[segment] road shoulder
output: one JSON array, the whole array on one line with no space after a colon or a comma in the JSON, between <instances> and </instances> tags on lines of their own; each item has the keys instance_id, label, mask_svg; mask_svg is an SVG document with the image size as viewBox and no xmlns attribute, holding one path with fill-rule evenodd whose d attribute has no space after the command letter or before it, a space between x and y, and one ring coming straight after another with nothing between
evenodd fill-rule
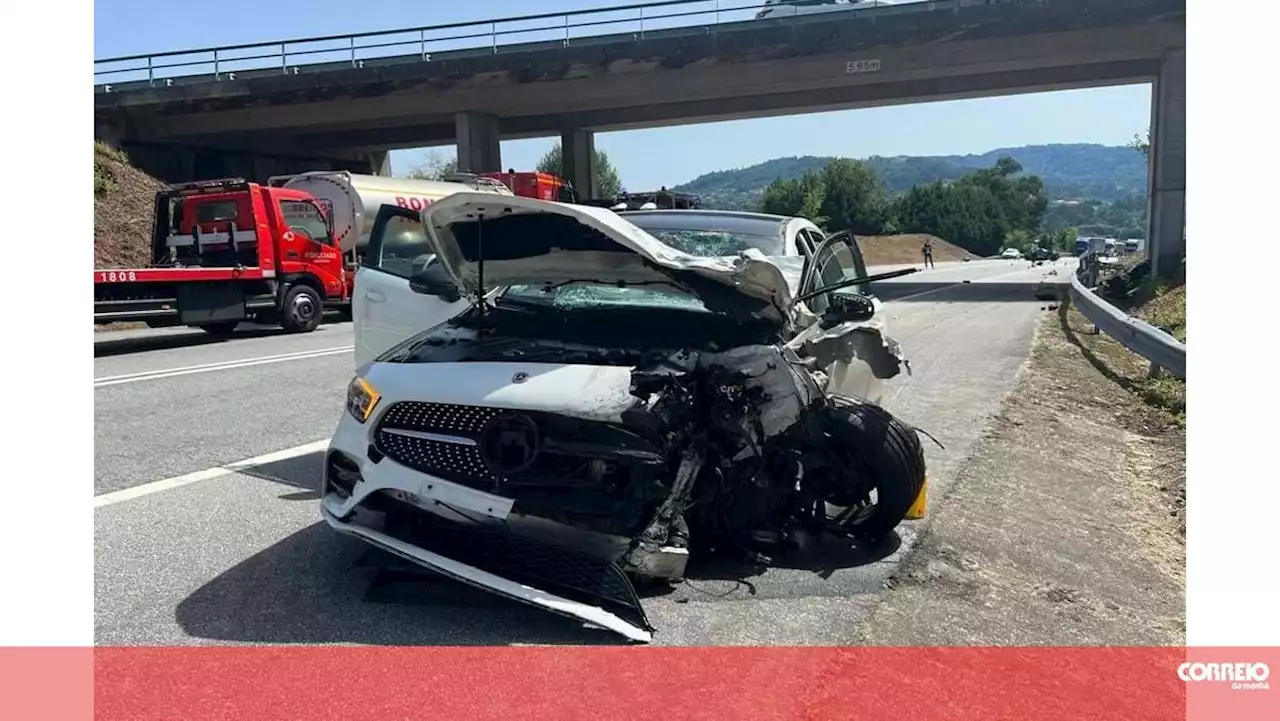
<instances>
[{"instance_id":1,"label":"road shoulder","mask_svg":"<svg viewBox=\"0 0 1280 721\"><path fill-rule=\"evenodd\" d=\"M1167 414L1151 408L1101 372L1078 341L1086 327L1080 315L1063 308L1045 314L1030 358L995 421L962 468L947 497L931 500L931 517L918 545L889 583L890 590L857 632L858 643L874 645L1179 645L1185 644L1185 540L1180 526L1186 434Z\"/></svg>"}]
</instances>

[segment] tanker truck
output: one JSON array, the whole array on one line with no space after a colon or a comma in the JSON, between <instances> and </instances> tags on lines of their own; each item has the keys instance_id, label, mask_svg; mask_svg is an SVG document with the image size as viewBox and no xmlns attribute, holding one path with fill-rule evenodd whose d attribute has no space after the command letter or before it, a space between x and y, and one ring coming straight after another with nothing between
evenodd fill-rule
<instances>
[{"instance_id":1,"label":"tanker truck","mask_svg":"<svg viewBox=\"0 0 1280 721\"><path fill-rule=\"evenodd\" d=\"M267 182L271 186L303 191L313 197L330 220L335 243L339 246L352 272L366 247L378 209L383 205L393 205L418 211L435 201L458 191L480 191L513 196L509 188L497 180L481 176L461 176L448 182L354 174L344 171L314 171L296 175L271 177Z\"/></svg>"},{"instance_id":2,"label":"tanker truck","mask_svg":"<svg viewBox=\"0 0 1280 721\"><path fill-rule=\"evenodd\" d=\"M95 269L95 324L142 321L151 327L192 326L217 335L228 335L243 321L278 325L291 332L310 332L320 324L326 309L350 314L353 273L379 207L384 203L419 209L444 196L464 190L482 190L511 196L511 190L493 180L465 184L386 178L325 171L269 179L266 186L235 178L174 184L156 194L151 263L147 268Z\"/></svg>"}]
</instances>

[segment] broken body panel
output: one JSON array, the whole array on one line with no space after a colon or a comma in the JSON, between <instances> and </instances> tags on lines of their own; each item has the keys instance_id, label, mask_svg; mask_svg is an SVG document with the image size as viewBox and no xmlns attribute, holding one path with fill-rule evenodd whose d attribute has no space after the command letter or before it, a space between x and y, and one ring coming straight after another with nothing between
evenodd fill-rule
<instances>
[{"instance_id":1,"label":"broken body panel","mask_svg":"<svg viewBox=\"0 0 1280 721\"><path fill-rule=\"evenodd\" d=\"M820 317L792 299L811 291L819 280L810 263L780 262L754 252L730 258L695 257L673 250L608 211L525 199L459 194L436 202L422 217L439 263L474 302L468 311L399 344L362 368L327 457L322 506L329 525L445 575L647 642L653 633L626 576L680 579L691 554L783 541L799 531L858 533L852 514L831 517L832 505L865 506L874 484L848 445L850 402L834 405L829 398L850 392L866 399L879 381L896 376L903 360L896 343L881 334L882 319ZM502 539L488 555L443 540L442 527Z\"/></svg>"}]
</instances>

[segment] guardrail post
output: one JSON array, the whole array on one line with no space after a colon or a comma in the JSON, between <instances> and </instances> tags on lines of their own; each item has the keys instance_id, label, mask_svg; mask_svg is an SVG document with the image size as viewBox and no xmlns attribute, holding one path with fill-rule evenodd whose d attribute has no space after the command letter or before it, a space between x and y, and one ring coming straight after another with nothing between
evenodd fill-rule
<instances>
[{"instance_id":1,"label":"guardrail post","mask_svg":"<svg viewBox=\"0 0 1280 721\"><path fill-rule=\"evenodd\" d=\"M720 13L719 0L716 0L715 5L715 24L720 24Z\"/></svg>"},{"instance_id":2,"label":"guardrail post","mask_svg":"<svg viewBox=\"0 0 1280 721\"><path fill-rule=\"evenodd\" d=\"M356 68L356 53L355 40L354 36L349 38L350 54L350 58L352 66Z\"/></svg>"},{"instance_id":3,"label":"guardrail post","mask_svg":"<svg viewBox=\"0 0 1280 721\"><path fill-rule=\"evenodd\" d=\"M495 54L497 53L497 41L496 22L491 22L491 38L492 46L491 44L492 53Z\"/></svg>"},{"instance_id":4,"label":"guardrail post","mask_svg":"<svg viewBox=\"0 0 1280 721\"><path fill-rule=\"evenodd\" d=\"M215 80L220 80L220 76L219 59L218 50L216 47L213 52L215 77Z\"/></svg>"},{"instance_id":5,"label":"guardrail post","mask_svg":"<svg viewBox=\"0 0 1280 721\"><path fill-rule=\"evenodd\" d=\"M639 10L640 38L644 38L644 9L642 6Z\"/></svg>"},{"instance_id":6,"label":"guardrail post","mask_svg":"<svg viewBox=\"0 0 1280 721\"><path fill-rule=\"evenodd\" d=\"M286 43L282 42L281 45L281 56L282 60L281 62L282 74L287 74L287 56Z\"/></svg>"},{"instance_id":7,"label":"guardrail post","mask_svg":"<svg viewBox=\"0 0 1280 721\"><path fill-rule=\"evenodd\" d=\"M1148 379L1159 379L1163 375L1161 367L1156 362L1151 362L1148 374Z\"/></svg>"},{"instance_id":8,"label":"guardrail post","mask_svg":"<svg viewBox=\"0 0 1280 721\"><path fill-rule=\"evenodd\" d=\"M570 43L570 36L569 34L570 30L569 15L565 14L564 17L564 30L565 32L563 44L564 47L568 47Z\"/></svg>"},{"instance_id":9,"label":"guardrail post","mask_svg":"<svg viewBox=\"0 0 1280 721\"><path fill-rule=\"evenodd\" d=\"M148 77L149 85L154 85L153 58L148 55L147 59Z\"/></svg>"},{"instance_id":10,"label":"guardrail post","mask_svg":"<svg viewBox=\"0 0 1280 721\"><path fill-rule=\"evenodd\" d=\"M424 62L426 60L425 39L425 29L420 29L420 52L421 58Z\"/></svg>"}]
</instances>

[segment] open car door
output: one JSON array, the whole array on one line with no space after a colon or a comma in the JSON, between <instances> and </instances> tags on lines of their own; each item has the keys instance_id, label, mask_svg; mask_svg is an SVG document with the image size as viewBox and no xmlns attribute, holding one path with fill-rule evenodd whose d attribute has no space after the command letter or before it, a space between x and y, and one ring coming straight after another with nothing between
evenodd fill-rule
<instances>
[{"instance_id":1,"label":"open car door","mask_svg":"<svg viewBox=\"0 0 1280 721\"><path fill-rule=\"evenodd\" d=\"M828 376L826 392L860 398L879 404L882 394L882 380L898 375L902 359L896 342L883 335L885 323L881 313L882 303L872 295L869 283L859 283L809 297L802 303L819 320L801 331L789 344L802 355L816 358L820 369ZM853 234L846 231L831 235L806 258L798 296L802 298L823 288L868 275L862 254ZM840 309L847 306L869 307L871 311L859 318L840 318Z\"/></svg>"},{"instance_id":2,"label":"open car door","mask_svg":"<svg viewBox=\"0 0 1280 721\"><path fill-rule=\"evenodd\" d=\"M439 324L465 311L470 305L464 297L452 302L435 295L416 292L411 287L411 279L431 270L436 261L425 235L418 211L384 204L379 210L370 234L370 239L355 277L352 302L355 343L354 353L356 369L409 337Z\"/></svg>"}]
</instances>

